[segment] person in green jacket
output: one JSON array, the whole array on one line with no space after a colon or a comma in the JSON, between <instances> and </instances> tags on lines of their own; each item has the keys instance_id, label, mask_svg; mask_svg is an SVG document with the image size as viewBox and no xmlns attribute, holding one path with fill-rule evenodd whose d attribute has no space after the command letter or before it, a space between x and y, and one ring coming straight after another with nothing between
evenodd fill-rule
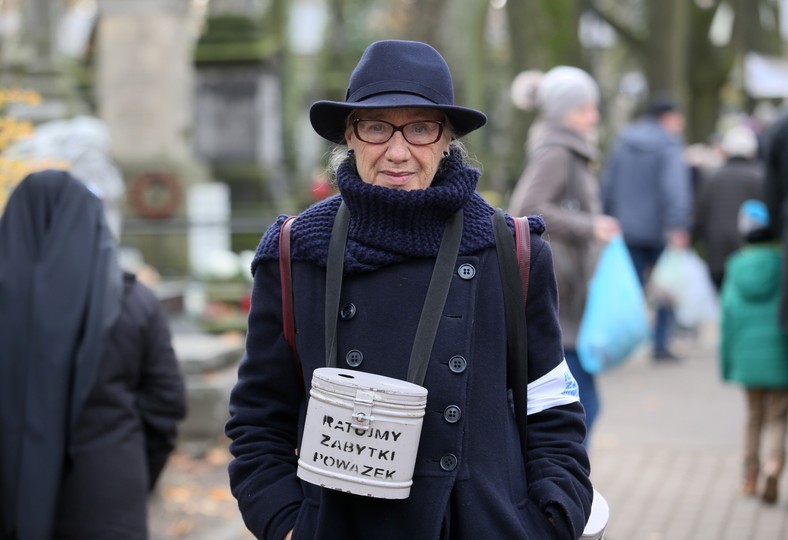
<instances>
[{"instance_id":1,"label":"person in green jacket","mask_svg":"<svg viewBox=\"0 0 788 540\"><path fill-rule=\"evenodd\" d=\"M728 259L722 286L722 317L720 359L723 380L739 384L745 389L747 402L747 422L745 432L744 475L741 490L745 495L757 494L759 472L765 476L759 497L766 503L772 504L777 501L779 480L785 464L786 440L786 427L788 423L788 335L781 330L778 322L783 256L781 248L769 230L769 214L764 202L750 199L742 203L738 217L739 230L746 244ZM760 458L761 436L766 435L765 459L762 468Z\"/></svg>"}]
</instances>

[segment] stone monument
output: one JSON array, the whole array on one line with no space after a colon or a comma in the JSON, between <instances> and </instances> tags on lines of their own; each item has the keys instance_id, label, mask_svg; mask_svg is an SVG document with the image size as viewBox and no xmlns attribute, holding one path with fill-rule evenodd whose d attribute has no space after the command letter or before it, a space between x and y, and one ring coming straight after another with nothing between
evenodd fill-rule
<instances>
[{"instance_id":1,"label":"stone monument","mask_svg":"<svg viewBox=\"0 0 788 540\"><path fill-rule=\"evenodd\" d=\"M99 116L106 122L111 136L111 154L124 172L129 194L124 241L140 250L147 261L164 274L184 275L190 272L188 246L189 216L187 212L187 195L192 186L210 181L210 175L192 151L193 88L194 84L193 56L194 38L190 25L184 22L190 18L191 0L99 0L99 20L97 41L96 90Z\"/></svg>"},{"instance_id":2,"label":"stone monument","mask_svg":"<svg viewBox=\"0 0 788 540\"><path fill-rule=\"evenodd\" d=\"M281 43L264 23L262 2L251 0L211 0L205 30L197 44L195 53L196 69L195 146L197 152L212 168L214 174L230 185L233 205L240 210L258 213L261 206L280 209L285 207L289 189L282 165L283 153L281 75Z\"/></svg>"}]
</instances>

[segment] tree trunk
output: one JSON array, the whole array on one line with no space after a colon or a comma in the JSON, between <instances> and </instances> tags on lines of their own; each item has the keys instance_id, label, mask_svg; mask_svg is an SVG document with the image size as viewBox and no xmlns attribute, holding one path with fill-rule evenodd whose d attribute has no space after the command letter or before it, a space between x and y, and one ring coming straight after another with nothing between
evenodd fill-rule
<instances>
[{"instance_id":1,"label":"tree trunk","mask_svg":"<svg viewBox=\"0 0 788 540\"><path fill-rule=\"evenodd\" d=\"M738 49L744 52L752 51L772 55L780 55L782 44L778 24L771 28L766 28L762 23L761 10L771 11L775 24L779 20L776 5L768 0L728 0L735 13L735 19L732 38Z\"/></svg>"},{"instance_id":2,"label":"tree trunk","mask_svg":"<svg viewBox=\"0 0 788 540\"><path fill-rule=\"evenodd\" d=\"M447 0L415 0L409 9L406 39L410 39L427 43L436 46L438 42L440 29L445 18L447 4Z\"/></svg>"},{"instance_id":3,"label":"tree trunk","mask_svg":"<svg viewBox=\"0 0 788 540\"><path fill-rule=\"evenodd\" d=\"M765 28L761 21L760 10L764 9L772 13L775 21L779 20L776 4L765 0L760 0L760 9L752 4L754 0L730 0L735 16L732 40L736 47L741 53L739 61L743 59L743 53L750 52L756 52L776 56L781 56L783 44L777 23L773 28ZM743 108L750 114L754 111L757 100L749 96L744 96L744 103Z\"/></svg>"},{"instance_id":4,"label":"tree trunk","mask_svg":"<svg viewBox=\"0 0 788 540\"><path fill-rule=\"evenodd\" d=\"M575 0L509 0L506 4L506 13L508 21L512 72L510 81L522 70L538 70L544 72L558 65L570 65L587 69L586 63L578 34L578 25L583 8L582 3ZM515 109L511 118L511 124L507 130L512 147L504 167L508 172L502 173L510 180L506 192L511 189L519 176L524 162L524 145L529 128L535 117L535 111L524 112Z\"/></svg>"},{"instance_id":5,"label":"tree trunk","mask_svg":"<svg viewBox=\"0 0 788 540\"><path fill-rule=\"evenodd\" d=\"M647 2L649 31L649 36L645 54L644 70L649 87L650 97L666 95L683 102L686 91L684 79L686 60L686 39L689 2L685 0L663 0L659 2Z\"/></svg>"},{"instance_id":6,"label":"tree trunk","mask_svg":"<svg viewBox=\"0 0 788 540\"><path fill-rule=\"evenodd\" d=\"M446 47L447 54L452 53L453 65L462 69L452 69L455 86L455 101L465 106L485 111L485 98L487 83L491 75L489 68L485 61L486 44L485 35L488 4L488 0L456 0L457 25L449 25L447 42L455 45L450 48ZM483 147L483 133L478 131L470 134L466 139L472 152L484 161L486 151ZM462 40L452 39L458 32L466 37Z\"/></svg>"},{"instance_id":7,"label":"tree trunk","mask_svg":"<svg viewBox=\"0 0 788 540\"><path fill-rule=\"evenodd\" d=\"M686 76L690 91L687 95L686 115L687 119L686 137L689 143L707 142L715 130L720 111L721 99L720 91L728 79L733 63L734 53L732 45L720 46L713 45L708 37L710 28L715 15L715 9L701 9L692 5L690 13L690 22L688 30L688 57Z\"/></svg>"}]
</instances>

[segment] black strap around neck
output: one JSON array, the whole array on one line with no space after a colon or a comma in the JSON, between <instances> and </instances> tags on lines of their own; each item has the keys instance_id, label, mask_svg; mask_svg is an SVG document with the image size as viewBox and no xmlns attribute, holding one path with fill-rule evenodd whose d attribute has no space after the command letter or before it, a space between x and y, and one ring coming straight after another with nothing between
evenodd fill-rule
<instances>
[{"instance_id":1,"label":"black strap around neck","mask_svg":"<svg viewBox=\"0 0 788 540\"><path fill-rule=\"evenodd\" d=\"M337 363L336 355L337 349L336 341L337 337L336 332L338 312L341 293L344 257L349 225L349 211L343 201L337 211L328 247L326 274L325 325L325 351L327 367L336 367Z\"/></svg>"},{"instance_id":2,"label":"black strap around neck","mask_svg":"<svg viewBox=\"0 0 788 540\"><path fill-rule=\"evenodd\" d=\"M444 231L439 251L431 278L413 345L410 358L407 381L420 385L424 380L440 320L448 294L461 239L463 226L463 213L460 209L450 219Z\"/></svg>"},{"instance_id":3,"label":"black strap around neck","mask_svg":"<svg viewBox=\"0 0 788 540\"><path fill-rule=\"evenodd\" d=\"M463 224L463 214L460 210L450 218L445 228L425 300L411 353L407 379L411 383L422 385L425 377L432 349L449 289L462 236ZM343 201L340 207L335 220L329 245L326 275L325 338L326 366L337 367L337 322L341 293L344 255L349 224L349 213Z\"/></svg>"}]
</instances>

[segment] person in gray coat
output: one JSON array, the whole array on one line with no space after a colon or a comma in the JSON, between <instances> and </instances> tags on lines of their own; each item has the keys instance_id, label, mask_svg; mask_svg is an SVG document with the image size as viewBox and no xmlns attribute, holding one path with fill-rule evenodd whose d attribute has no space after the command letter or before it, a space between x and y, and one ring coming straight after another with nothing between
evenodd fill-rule
<instances>
[{"instance_id":1,"label":"person in gray coat","mask_svg":"<svg viewBox=\"0 0 788 540\"><path fill-rule=\"evenodd\" d=\"M625 242L641 281L645 285L649 273L667 244L681 249L689 245L689 235L692 219L692 189L689 169L683 158L684 144L681 136L685 119L672 100L657 99L651 105L643 118L624 129L614 143L603 170L602 179L602 200L604 213L619 219ZM668 305L658 305L656 317L653 354L655 360L675 360L676 356L669 349L670 328L672 324L672 311Z\"/></svg>"},{"instance_id":2,"label":"person in gray coat","mask_svg":"<svg viewBox=\"0 0 788 540\"><path fill-rule=\"evenodd\" d=\"M575 344L586 301L588 286L595 268L600 247L620 231L617 221L601 213L597 185L589 166L598 159L598 151L592 142L599 117L598 107L599 91L596 83L589 74L575 67L559 66L548 71L537 83L535 104L540 112L539 119L531 128L526 146L527 164L512 194L508 211L514 215L541 214L548 228L559 292L559 313L565 358L579 384L580 398L586 413L586 422L589 433L599 410L599 400L593 376L584 370L577 354Z\"/></svg>"}]
</instances>

